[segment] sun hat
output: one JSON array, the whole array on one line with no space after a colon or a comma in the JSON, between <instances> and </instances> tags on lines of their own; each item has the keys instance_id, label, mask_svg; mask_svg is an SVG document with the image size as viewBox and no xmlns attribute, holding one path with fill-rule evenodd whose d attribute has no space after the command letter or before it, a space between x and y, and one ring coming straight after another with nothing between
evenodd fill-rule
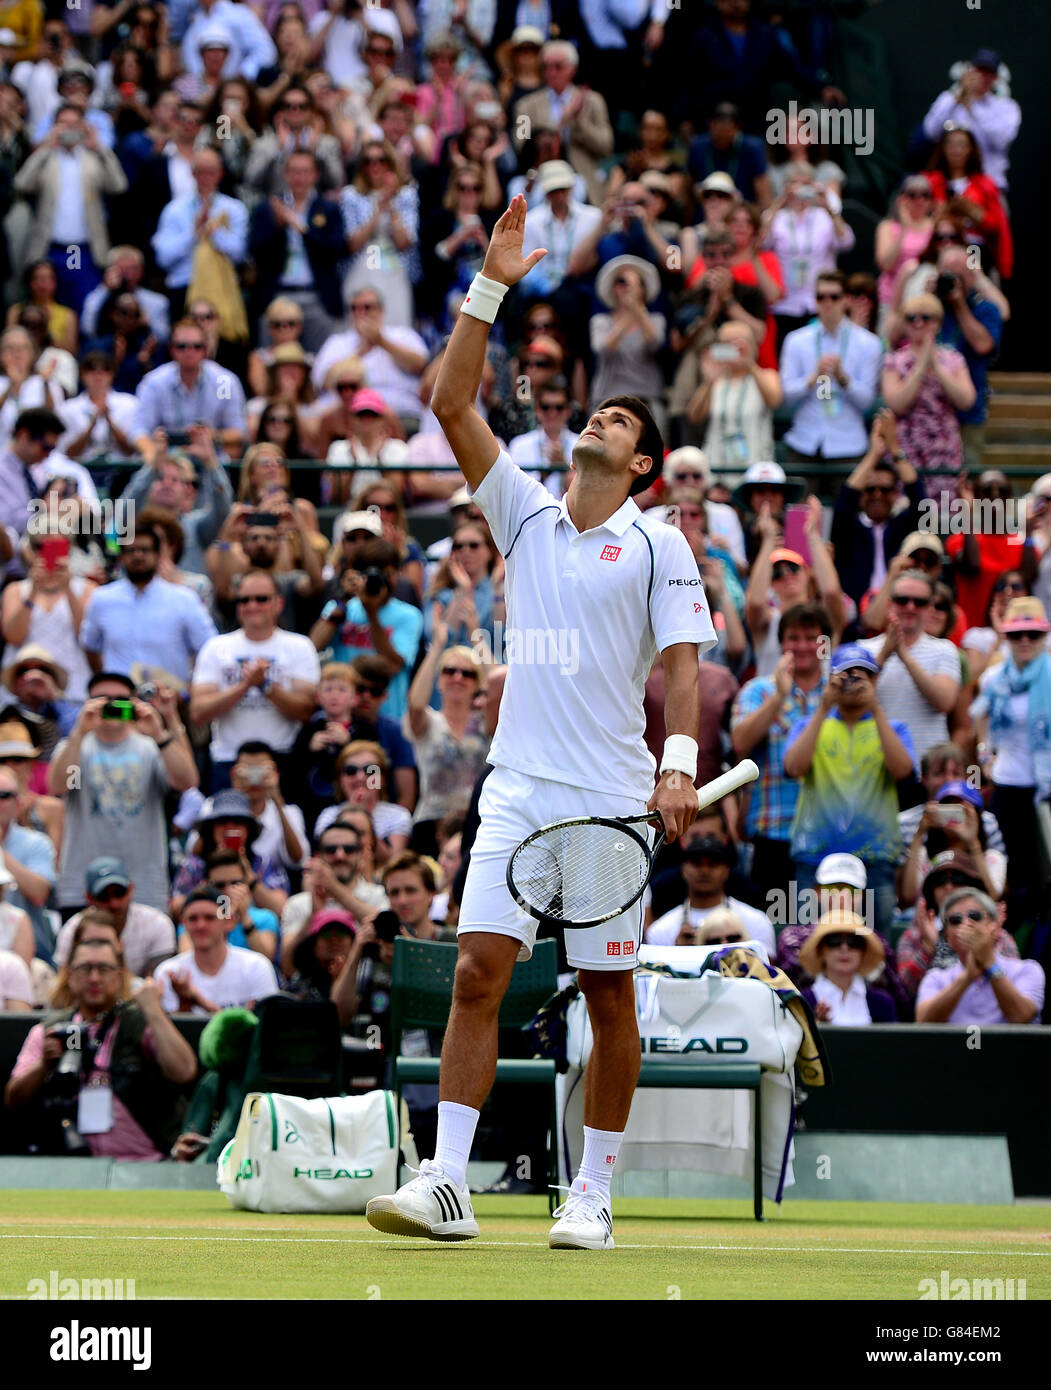
<instances>
[{"instance_id":1,"label":"sun hat","mask_svg":"<svg viewBox=\"0 0 1051 1390\"><path fill-rule=\"evenodd\" d=\"M714 171L696 186L701 193L713 191L722 192L732 196L737 196L737 189L735 183L728 173L721 171Z\"/></svg>"},{"instance_id":2,"label":"sun hat","mask_svg":"<svg viewBox=\"0 0 1051 1390\"><path fill-rule=\"evenodd\" d=\"M646 304L652 303L660 291L660 278L656 266L638 256L627 254L612 258L603 266L596 279L595 292L600 301L608 307L612 307L614 303L613 287L615 280L623 269L634 269L641 277Z\"/></svg>"},{"instance_id":3,"label":"sun hat","mask_svg":"<svg viewBox=\"0 0 1051 1390\"><path fill-rule=\"evenodd\" d=\"M539 166L537 181L543 194L562 189L572 189L576 181L576 175L571 165L563 160L554 159L546 161Z\"/></svg>"},{"instance_id":4,"label":"sun hat","mask_svg":"<svg viewBox=\"0 0 1051 1390\"><path fill-rule=\"evenodd\" d=\"M200 833L205 826L213 826L220 821L240 821L247 826L247 843L252 844L262 831L261 823L252 814L247 796L243 793L232 789L227 789L218 792L204 803L193 827Z\"/></svg>"},{"instance_id":5,"label":"sun hat","mask_svg":"<svg viewBox=\"0 0 1051 1390\"><path fill-rule=\"evenodd\" d=\"M932 533L927 532L915 531L906 536L900 547L899 553L906 557L924 549L930 550L940 558L944 558L945 551L941 538Z\"/></svg>"},{"instance_id":6,"label":"sun hat","mask_svg":"<svg viewBox=\"0 0 1051 1390\"><path fill-rule=\"evenodd\" d=\"M4 667L2 675L3 684L13 691L15 681L26 666L39 666L49 673L60 691L64 690L68 682L68 674L65 668L54 659L46 648L39 644L29 643L18 649L12 661Z\"/></svg>"},{"instance_id":7,"label":"sun hat","mask_svg":"<svg viewBox=\"0 0 1051 1390\"><path fill-rule=\"evenodd\" d=\"M798 501L805 491L805 485L801 479L788 479L781 465L770 461L760 461L749 466L741 480L733 492L733 500L737 505L748 506L752 489L757 486L769 486L782 489L787 501Z\"/></svg>"},{"instance_id":8,"label":"sun hat","mask_svg":"<svg viewBox=\"0 0 1051 1390\"><path fill-rule=\"evenodd\" d=\"M1051 630L1051 624L1048 620L1042 602L1036 597L1022 597L1011 600L1007 606L1004 620L1001 625L1001 632L1005 634L1015 632L1027 632L1031 631L1044 632Z\"/></svg>"},{"instance_id":9,"label":"sun hat","mask_svg":"<svg viewBox=\"0 0 1051 1390\"><path fill-rule=\"evenodd\" d=\"M831 935L848 933L862 938L865 944L858 972L863 977L867 977L885 961L885 952L882 944L872 928L857 914L847 911L833 911L823 915L800 949L798 955L799 962L809 974L816 976L821 973L819 948L823 940Z\"/></svg>"}]
</instances>

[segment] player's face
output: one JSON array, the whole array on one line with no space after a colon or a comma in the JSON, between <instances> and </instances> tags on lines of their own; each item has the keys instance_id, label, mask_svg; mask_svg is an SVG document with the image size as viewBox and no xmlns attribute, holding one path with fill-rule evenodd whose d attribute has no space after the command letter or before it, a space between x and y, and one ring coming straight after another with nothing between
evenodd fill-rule
<instances>
[{"instance_id":1,"label":"player's face","mask_svg":"<svg viewBox=\"0 0 1051 1390\"><path fill-rule=\"evenodd\" d=\"M624 481L631 481L635 474L629 472L636 455L642 426L638 418L622 407L608 407L593 412L573 449L572 458L574 469L584 475L590 473L622 475Z\"/></svg>"}]
</instances>

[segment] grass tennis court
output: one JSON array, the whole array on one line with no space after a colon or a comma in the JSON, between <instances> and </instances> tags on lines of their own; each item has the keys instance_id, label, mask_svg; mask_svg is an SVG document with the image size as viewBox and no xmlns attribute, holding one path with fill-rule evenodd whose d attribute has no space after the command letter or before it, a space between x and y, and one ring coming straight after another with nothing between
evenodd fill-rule
<instances>
[{"instance_id":1,"label":"grass tennis court","mask_svg":"<svg viewBox=\"0 0 1051 1390\"><path fill-rule=\"evenodd\" d=\"M964 1207L913 1204L792 1202L760 1226L752 1220L749 1202L622 1199L615 1204L617 1250L607 1254L550 1251L545 1244L549 1222L543 1198L476 1198L482 1238L462 1246L392 1239L370 1230L362 1216L322 1217L261 1215L232 1211L222 1195L196 1192L0 1191L0 1297L25 1298L30 1279L118 1278L135 1280L136 1298L557 1299L916 1299L923 1278L1025 1279L1027 1300L1051 1298L1051 1206Z\"/></svg>"}]
</instances>

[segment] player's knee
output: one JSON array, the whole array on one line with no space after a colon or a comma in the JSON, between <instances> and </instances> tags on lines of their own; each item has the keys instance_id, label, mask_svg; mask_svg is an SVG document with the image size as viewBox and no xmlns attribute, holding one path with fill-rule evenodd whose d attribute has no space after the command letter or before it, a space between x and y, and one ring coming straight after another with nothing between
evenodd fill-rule
<instances>
[{"instance_id":1,"label":"player's knee","mask_svg":"<svg viewBox=\"0 0 1051 1390\"><path fill-rule=\"evenodd\" d=\"M509 972L504 972L500 958L492 959L490 954L483 951L466 953L462 951L457 964L454 983L454 1002L461 1007L494 1011L498 1009L507 987Z\"/></svg>"},{"instance_id":2,"label":"player's knee","mask_svg":"<svg viewBox=\"0 0 1051 1390\"><path fill-rule=\"evenodd\" d=\"M578 982L585 997L594 1027L605 1023L613 1023L626 1015L635 1016L633 971L605 972L581 970L578 974Z\"/></svg>"}]
</instances>

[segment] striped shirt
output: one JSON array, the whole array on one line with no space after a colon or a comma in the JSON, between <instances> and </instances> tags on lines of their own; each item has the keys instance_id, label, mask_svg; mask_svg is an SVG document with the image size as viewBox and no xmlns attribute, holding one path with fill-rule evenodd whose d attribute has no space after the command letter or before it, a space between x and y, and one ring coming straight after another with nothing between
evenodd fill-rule
<instances>
[{"instance_id":1,"label":"striped shirt","mask_svg":"<svg viewBox=\"0 0 1051 1390\"><path fill-rule=\"evenodd\" d=\"M759 768L759 779L753 783L746 821L746 837L751 838L757 835L783 841L789 841L799 793L799 782L786 776L783 767L783 756L789 732L800 720L808 720L820 704L824 681L809 692L794 686L765 738L753 748L750 755ZM731 731L748 716L758 711L776 688L775 678L769 676L756 678L746 683L735 700L731 720Z\"/></svg>"}]
</instances>

